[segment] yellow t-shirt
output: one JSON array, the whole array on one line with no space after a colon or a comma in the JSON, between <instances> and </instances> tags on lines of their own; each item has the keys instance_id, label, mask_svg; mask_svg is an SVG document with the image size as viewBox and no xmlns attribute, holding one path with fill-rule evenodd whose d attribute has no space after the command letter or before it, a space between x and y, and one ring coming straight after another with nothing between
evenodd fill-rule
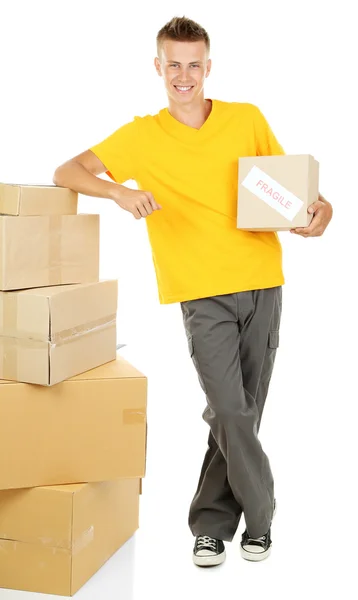
<instances>
[{"instance_id":1,"label":"yellow t-shirt","mask_svg":"<svg viewBox=\"0 0 358 600\"><path fill-rule=\"evenodd\" d=\"M124 125L100 143L90 148L108 169L107 174L116 182L122 184L131 179L136 181L139 189L151 192L162 208L145 217L157 280L160 304L166 304L205 297L278 286L284 283L282 268L282 248L276 232L250 232L237 229L238 158L242 156L285 154L260 110L253 104L213 100L211 113L199 130L178 122L165 107L155 115L137 116L130 122Z\"/></svg>"}]
</instances>

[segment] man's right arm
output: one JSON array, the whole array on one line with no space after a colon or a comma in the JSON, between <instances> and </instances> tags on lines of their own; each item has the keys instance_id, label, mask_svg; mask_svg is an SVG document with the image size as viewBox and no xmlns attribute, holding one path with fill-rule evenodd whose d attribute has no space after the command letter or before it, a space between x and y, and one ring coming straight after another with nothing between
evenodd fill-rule
<instances>
[{"instance_id":1,"label":"man's right arm","mask_svg":"<svg viewBox=\"0 0 358 600\"><path fill-rule=\"evenodd\" d=\"M58 186L69 188L81 194L98 197L113 199L118 193L118 184L103 180L96 176L107 171L106 167L94 153L90 149L76 156L57 168L53 177L53 183Z\"/></svg>"},{"instance_id":2,"label":"man's right arm","mask_svg":"<svg viewBox=\"0 0 358 600\"><path fill-rule=\"evenodd\" d=\"M132 213L135 218L138 219L149 216L153 211L162 208L155 201L151 193L146 191L138 190L133 190L122 185L112 182L103 180L97 176L108 170L99 158L90 149L74 157L58 167L55 172L53 178L53 183L58 186L69 188L79 193L86 195L114 200L120 207Z\"/></svg>"}]
</instances>

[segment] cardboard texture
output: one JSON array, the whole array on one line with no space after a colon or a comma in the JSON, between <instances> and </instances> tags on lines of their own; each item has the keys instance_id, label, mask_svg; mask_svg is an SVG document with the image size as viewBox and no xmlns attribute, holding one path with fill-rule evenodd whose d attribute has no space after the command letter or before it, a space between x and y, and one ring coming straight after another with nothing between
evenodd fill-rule
<instances>
[{"instance_id":1,"label":"cardboard texture","mask_svg":"<svg viewBox=\"0 0 358 600\"><path fill-rule=\"evenodd\" d=\"M24 490L0 491L0 588L4 588L67 596L73 596L109 558L135 533L139 525L139 479L124 479L111 482L45 487Z\"/></svg>"},{"instance_id":2,"label":"cardboard texture","mask_svg":"<svg viewBox=\"0 0 358 600\"><path fill-rule=\"evenodd\" d=\"M307 227L313 218L307 211L308 207L319 198L319 163L310 155L284 155L282 156L266 156L244 157L239 159L238 178L238 203L237 228L252 231L283 231L298 227Z\"/></svg>"},{"instance_id":3,"label":"cardboard texture","mask_svg":"<svg viewBox=\"0 0 358 600\"><path fill-rule=\"evenodd\" d=\"M71 189L55 186L11 184L0 183L0 214L9 215L36 216L34 215L53 215L57 214L70 215L74 215L77 213L78 199L78 194Z\"/></svg>"},{"instance_id":4,"label":"cardboard texture","mask_svg":"<svg viewBox=\"0 0 358 600\"><path fill-rule=\"evenodd\" d=\"M118 288L117 281L104 281L90 284L79 284L38 288L12 292L0 292L0 378L43 385L53 385L78 374L99 366L116 358L116 319Z\"/></svg>"},{"instance_id":5,"label":"cardboard texture","mask_svg":"<svg viewBox=\"0 0 358 600\"><path fill-rule=\"evenodd\" d=\"M116 360L51 387L35 386L31 384L0 380L0 490L82 482L108 481L120 478L140 478L145 476L147 427L146 423L147 381L146 377L121 357L117 356Z\"/></svg>"},{"instance_id":6,"label":"cardboard texture","mask_svg":"<svg viewBox=\"0 0 358 600\"><path fill-rule=\"evenodd\" d=\"M98 281L99 275L99 215L61 215L24 217L20 216L0 216L0 290L15 290L62 284L83 283Z\"/></svg>"}]
</instances>

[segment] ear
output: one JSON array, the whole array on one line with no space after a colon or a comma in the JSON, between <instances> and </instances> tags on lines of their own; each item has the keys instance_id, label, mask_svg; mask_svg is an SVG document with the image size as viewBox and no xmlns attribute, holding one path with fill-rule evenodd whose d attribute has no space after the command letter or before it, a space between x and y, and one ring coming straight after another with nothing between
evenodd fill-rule
<instances>
[{"instance_id":1,"label":"ear","mask_svg":"<svg viewBox=\"0 0 358 600\"><path fill-rule=\"evenodd\" d=\"M207 63L206 77L208 77L210 73L212 64L212 62L210 58Z\"/></svg>"},{"instance_id":2,"label":"ear","mask_svg":"<svg viewBox=\"0 0 358 600\"><path fill-rule=\"evenodd\" d=\"M161 66L158 58L157 56L154 60L154 65L156 69L159 76L161 76L162 75L161 70Z\"/></svg>"}]
</instances>

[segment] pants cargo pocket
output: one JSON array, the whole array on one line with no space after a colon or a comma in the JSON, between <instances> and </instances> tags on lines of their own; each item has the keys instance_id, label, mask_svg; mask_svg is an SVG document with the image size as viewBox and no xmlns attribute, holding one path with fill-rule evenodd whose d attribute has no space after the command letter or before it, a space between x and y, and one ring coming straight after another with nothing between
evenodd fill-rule
<instances>
[{"instance_id":1,"label":"pants cargo pocket","mask_svg":"<svg viewBox=\"0 0 358 600\"><path fill-rule=\"evenodd\" d=\"M190 356L196 369L198 377L201 387L203 390L206 395L207 393L206 386L204 380L201 373L197 358L195 355L195 352L193 336L191 334L187 334L188 345Z\"/></svg>"},{"instance_id":2,"label":"pants cargo pocket","mask_svg":"<svg viewBox=\"0 0 358 600\"><path fill-rule=\"evenodd\" d=\"M191 335L188 335L188 343L189 353L191 358L193 357L194 351L193 339Z\"/></svg>"},{"instance_id":3,"label":"pants cargo pocket","mask_svg":"<svg viewBox=\"0 0 358 600\"><path fill-rule=\"evenodd\" d=\"M279 330L271 330L269 333L269 343L268 341L269 348L273 349L277 349L279 346Z\"/></svg>"}]
</instances>

